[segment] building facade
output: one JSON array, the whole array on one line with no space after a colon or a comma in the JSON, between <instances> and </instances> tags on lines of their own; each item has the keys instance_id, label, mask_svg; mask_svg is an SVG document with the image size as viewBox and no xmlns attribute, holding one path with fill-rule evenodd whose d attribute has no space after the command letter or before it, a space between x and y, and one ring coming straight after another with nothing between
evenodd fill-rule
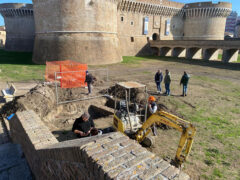
<instances>
[{"instance_id":1,"label":"building facade","mask_svg":"<svg viewBox=\"0 0 240 180\"><path fill-rule=\"evenodd\" d=\"M215 4L210 2L185 4L164 0L81 0L72 0L71 2L63 0L53 0L49 1L41 0L33 0L35 21L36 34L33 59L34 63L43 64L47 61L70 59L81 62L91 64L106 64L120 62L122 56L149 55L153 53L147 41L154 39L167 40L181 40L186 39L196 40L200 39L211 40L223 40L226 18L231 12L231 3L222 2Z\"/></svg>"},{"instance_id":2,"label":"building facade","mask_svg":"<svg viewBox=\"0 0 240 180\"><path fill-rule=\"evenodd\" d=\"M209 2L195 3L186 4L165 0L73 0L69 1L63 0L53 0L49 1L43 0L33 0L33 5L21 4L0 4L0 12L5 19L7 35L6 50L15 50L32 51L34 41L33 62L44 65L46 61L52 61L69 59L88 64L108 64L120 62L123 56L152 55L153 51L149 45L148 40L223 40L226 18L230 14L232 5L226 2L213 3Z\"/></svg>"}]
</instances>

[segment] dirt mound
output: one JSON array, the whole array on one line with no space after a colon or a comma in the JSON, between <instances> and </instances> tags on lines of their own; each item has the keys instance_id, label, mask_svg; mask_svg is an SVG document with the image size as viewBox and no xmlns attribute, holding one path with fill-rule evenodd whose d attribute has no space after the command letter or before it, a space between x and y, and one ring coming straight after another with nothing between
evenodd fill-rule
<instances>
[{"instance_id":1,"label":"dirt mound","mask_svg":"<svg viewBox=\"0 0 240 180\"><path fill-rule=\"evenodd\" d=\"M17 111L29 110L33 110L45 123L51 129L57 127L61 128L66 126L71 123L84 112L89 110L89 108L92 104L101 106L106 104L107 99L103 98L92 99L87 101L79 101L72 103L57 105L56 102L56 90L54 85L39 84L28 92L28 93L23 96L15 98L14 101L8 103L3 106L1 110L1 114L5 117ZM58 96L59 100L66 100L64 101L78 99L89 97L85 94L85 89L81 88L64 89L58 88ZM95 95L97 94L97 91Z\"/></svg>"},{"instance_id":2,"label":"dirt mound","mask_svg":"<svg viewBox=\"0 0 240 180\"><path fill-rule=\"evenodd\" d=\"M40 85L39 85L30 90L28 93L23 96L17 97L11 102L7 103L2 107L1 112L4 117L8 116L9 114L14 113L17 111L29 110L30 109L35 111L41 118L47 114L53 106L55 102L55 95L52 88L48 86L42 84Z\"/></svg>"},{"instance_id":3,"label":"dirt mound","mask_svg":"<svg viewBox=\"0 0 240 180\"><path fill-rule=\"evenodd\" d=\"M19 98L20 98L22 97L18 97L16 98L12 101L7 103L3 106L2 107L0 111L1 115L5 118L13 113L15 113L17 111L22 111L26 109L21 105L18 102Z\"/></svg>"},{"instance_id":4,"label":"dirt mound","mask_svg":"<svg viewBox=\"0 0 240 180\"><path fill-rule=\"evenodd\" d=\"M125 89L120 86L116 85L117 86L113 86L109 87L108 91L109 95L110 95L114 96L118 98L125 99L126 93ZM144 96L144 90L143 88L139 88L137 89L131 89L131 94L130 92L131 98L130 96L131 100L132 101L136 101L137 96L139 101L140 100L139 98ZM141 95L138 95L139 94Z\"/></svg>"}]
</instances>

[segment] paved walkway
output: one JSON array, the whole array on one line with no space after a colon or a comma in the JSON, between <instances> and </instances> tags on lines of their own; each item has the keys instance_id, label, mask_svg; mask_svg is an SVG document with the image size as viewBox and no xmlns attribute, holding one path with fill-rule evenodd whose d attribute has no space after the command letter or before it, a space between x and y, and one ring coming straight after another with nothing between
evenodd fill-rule
<instances>
[{"instance_id":1,"label":"paved walkway","mask_svg":"<svg viewBox=\"0 0 240 180\"><path fill-rule=\"evenodd\" d=\"M11 143L6 125L2 119L0 119L0 180L29 180L33 179L29 168L26 160L22 151L20 147L20 145Z\"/></svg>"},{"instance_id":2,"label":"paved walkway","mask_svg":"<svg viewBox=\"0 0 240 180\"><path fill-rule=\"evenodd\" d=\"M38 84L34 82L15 82L13 83L17 90L16 94L14 95L16 96L20 96L25 94L31 89L33 88ZM5 82L1 82L0 80L0 108L4 105L5 101L2 96L1 90L4 89L8 88L11 84L9 81L9 83Z\"/></svg>"}]
</instances>

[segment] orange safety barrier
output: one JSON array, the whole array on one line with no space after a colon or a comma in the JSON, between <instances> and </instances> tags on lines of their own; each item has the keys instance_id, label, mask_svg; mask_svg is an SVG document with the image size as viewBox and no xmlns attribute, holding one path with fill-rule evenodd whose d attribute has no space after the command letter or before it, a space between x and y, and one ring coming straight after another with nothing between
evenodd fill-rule
<instances>
[{"instance_id":1,"label":"orange safety barrier","mask_svg":"<svg viewBox=\"0 0 240 180\"><path fill-rule=\"evenodd\" d=\"M84 87L86 86L85 79L86 75L86 71L88 68L87 64L83 64L69 60L65 60L67 61L56 61L46 62L46 70L45 77L46 81L53 82L56 80L60 82L61 88L67 88ZM55 80L55 74L55 72L57 76Z\"/></svg>"}]
</instances>

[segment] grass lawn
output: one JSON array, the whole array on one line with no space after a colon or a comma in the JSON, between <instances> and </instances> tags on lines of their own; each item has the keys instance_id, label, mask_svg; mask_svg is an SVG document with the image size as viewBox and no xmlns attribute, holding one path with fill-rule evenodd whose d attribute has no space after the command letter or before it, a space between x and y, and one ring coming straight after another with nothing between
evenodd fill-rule
<instances>
[{"instance_id":1,"label":"grass lawn","mask_svg":"<svg viewBox=\"0 0 240 180\"><path fill-rule=\"evenodd\" d=\"M238 55L238 58L236 62L234 63L238 62L236 63L240 63L240 55ZM219 54L218 56L218 60L219 58L221 61L222 57L222 54Z\"/></svg>"},{"instance_id":2,"label":"grass lawn","mask_svg":"<svg viewBox=\"0 0 240 180\"><path fill-rule=\"evenodd\" d=\"M171 89L172 96L169 97L163 96L156 97L158 102L167 106L170 111L193 123L197 127L197 131L192 150L188 159L184 166L183 170L187 173L191 175L192 179L207 179L211 180L218 179L228 179L233 180L240 179L240 98L240 64L232 63L226 64L219 62L209 62L197 60L190 60L167 57L158 57L154 56L148 57L133 57L125 56L122 63L112 65L108 66L113 82L122 81L137 81L146 84L149 91L157 91L153 79L155 73L158 68L170 70L172 78ZM6 52L0 49L0 81L24 81L36 79L43 79L45 69L45 65L34 65L31 60L32 58L32 53L26 53ZM174 158L178 142L180 138L179 133L172 129L163 131L159 129L160 135L156 141L156 147L150 150L161 157L170 157ZM187 70L191 75L189 87L189 92L187 97L180 97L181 89L179 85L179 81L184 70Z\"/></svg>"},{"instance_id":3,"label":"grass lawn","mask_svg":"<svg viewBox=\"0 0 240 180\"><path fill-rule=\"evenodd\" d=\"M151 68L156 70L159 66L163 71L167 68L171 71L172 77L171 89L173 96L168 97L164 96L157 97L159 103L166 105L173 113L193 123L196 127L197 131L192 150L188 159L184 166L183 170L191 175L192 179L206 179L211 180L224 179L230 179L234 180L240 178L240 101L240 80L235 80L240 78L240 66L231 63L227 65L220 62L207 62L165 57L124 57L123 64L130 66L135 65L139 70L139 72L133 71L135 75L134 79L147 82L147 86L150 91L155 91L155 85L152 79L155 71L148 70ZM177 145L181 134L172 129L167 131L158 130L159 139L156 139L156 145L151 151L163 158L175 156ZM179 81L182 71L186 69L191 75L189 89L189 95L184 98L178 96L181 92L179 85Z\"/></svg>"},{"instance_id":4,"label":"grass lawn","mask_svg":"<svg viewBox=\"0 0 240 180\"><path fill-rule=\"evenodd\" d=\"M32 63L32 53L14 52L9 52L2 50L0 50L0 80L3 81L21 81L38 80L42 80L44 77L45 69L45 65L36 65Z\"/></svg>"}]
</instances>

